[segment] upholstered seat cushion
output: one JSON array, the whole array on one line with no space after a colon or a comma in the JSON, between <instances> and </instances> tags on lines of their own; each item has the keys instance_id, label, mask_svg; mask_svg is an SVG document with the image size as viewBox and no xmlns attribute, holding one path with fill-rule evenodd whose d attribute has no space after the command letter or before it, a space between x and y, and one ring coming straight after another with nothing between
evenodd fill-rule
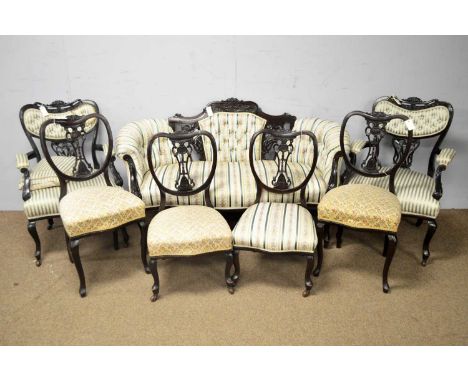
<instances>
[{"instance_id":1,"label":"upholstered seat cushion","mask_svg":"<svg viewBox=\"0 0 468 382\"><path fill-rule=\"evenodd\" d=\"M30 191L32 191L50 187L59 187L60 183L58 178L56 174L45 159L42 159L30 172ZM67 174L72 174L72 171L75 164L75 157L59 156L53 156L52 159L55 165L63 172ZM24 181L22 176L18 186L20 190L23 188Z\"/></svg>"},{"instance_id":2,"label":"upholstered seat cushion","mask_svg":"<svg viewBox=\"0 0 468 382\"><path fill-rule=\"evenodd\" d=\"M422 173L405 168L400 168L397 172L395 178L395 192L401 204L403 214L432 218L436 218L440 210L440 202L432 197L435 190L435 183L434 179ZM353 184L371 184L388 190L389 177L375 178L371 178L358 175L353 175L348 183ZM388 168L381 168L384 171Z\"/></svg>"},{"instance_id":3,"label":"upholstered seat cushion","mask_svg":"<svg viewBox=\"0 0 468 382\"><path fill-rule=\"evenodd\" d=\"M166 209L160 212L153 218L148 229L148 252L150 257L187 256L191 256L214 252L228 252L232 250L232 234L228 224L219 212L212 208L204 206L179 206Z\"/></svg>"},{"instance_id":4,"label":"upholstered seat cushion","mask_svg":"<svg viewBox=\"0 0 468 382\"><path fill-rule=\"evenodd\" d=\"M250 206L243 214L233 230L234 247L255 249L270 252L302 252L311 253L315 250L317 243L317 236L314 222L311 213L306 209L299 205L291 203L265 203L260 203Z\"/></svg>"},{"instance_id":5,"label":"upholstered seat cushion","mask_svg":"<svg viewBox=\"0 0 468 382\"><path fill-rule=\"evenodd\" d=\"M215 209L227 209L246 208L255 203L256 193L256 186L249 162L218 162L214 178L210 186L210 197ZM320 172L317 168L307 187L305 196L308 204L316 204L325 193L327 186ZM144 177L140 190L144 201L147 206L158 206L160 202L159 189L150 172L147 172ZM265 183L271 186L271 182L277 171L277 167L273 160L255 161L258 174ZM173 189L177 176L178 164L159 166L156 170L158 176L166 187ZM190 173L196 185L200 185L207 177L211 167L211 162L205 161L194 161L191 166ZM292 161L288 166L288 172L292 181L292 185L296 185L302 182L310 169L307 165ZM167 195L166 205L204 205L204 197L203 192L189 197L178 197ZM261 201L300 203L300 192L299 192L281 195L276 193L262 192Z\"/></svg>"},{"instance_id":6,"label":"upholstered seat cushion","mask_svg":"<svg viewBox=\"0 0 468 382\"><path fill-rule=\"evenodd\" d=\"M324 196L318 206L318 219L322 221L334 223L353 228L362 229L378 230L388 232L397 232L401 217L401 209L400 204L396 196L389 191L382 188L367 184L348 184L331 190Z\"/></svg>"},{"instance_id":7,"label":"upholstered seat cushion","mask_svg":"<svg viewBox=\"0 0 468 382\"><path fill-rule=\"evenodd\" d=\"M28 200L24 202L24 210L28 219L33 219L51 216L55 216L59 214L59 205L60 187L49 187L45 188L41 188L31 192L31 196ZM100 186L104 187L107 186L104 175L99 176L87 181L77 182L69 182L67 185L69 192L88 187Z\"/></svg>"},{"instance_id":8,"label":"upholstered seat cushion","mask_svg":"<svg viewBox=\"0 0 468 382\"><path fill-rule=\"evenodd\" d=\"M61 199L59 206L59 211L65 230L70 237L75 237L95 232L106 231L145 217L145 207L141 199L119 187L88 187L68 193Z\"/></svg>"}]
</instances>

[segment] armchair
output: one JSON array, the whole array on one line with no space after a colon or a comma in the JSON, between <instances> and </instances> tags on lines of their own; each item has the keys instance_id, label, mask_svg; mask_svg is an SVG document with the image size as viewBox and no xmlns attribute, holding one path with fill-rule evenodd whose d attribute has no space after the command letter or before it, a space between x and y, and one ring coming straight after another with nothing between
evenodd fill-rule
<instances>
[{"instance_id":1,"label":"armchair","mask_svg":"<svg viewBox=\"0 0 468 382\"><path fill-rule=\"evenodd\" d=\"M24 211L28 220L28 230L34 241L36 248L35 253L36 265L40 266L42 262L41 243L36 227L37 221L48 220L48 229L52 229L54 222L54 218L58 217L58 204L60 193L60 183L59 179L47 161L42 158L41 151L36 143L39 139L40 126L46 121L66 118L73 115L82 116L99 112L98 106L94 101L86 100L76 100L69 103L61 101L56 101L50 104L36 103L23 106L19 114L21 124L24 132L31 146L31 152L17 154L16 158L17 166L22 175L19 185L24 203ZM52 123L48 126L45 136L55 154L52 159L58 168L67 173L73 169L76 155L74 148L67 143L63 128L59 124ZM89 120L85 127L85 133L91 137L92 149L93 153L91 163L94 168L98 168L97 152L107 150L106 146L98 143L99 119ZM122 185L123 181L114 166L115 156L111 155L110 168L112 172L115 184ZM83 186L103 184L102 176L83 183L74 183L69 187L78 188Z\"/></svg>"},{"instance_id":2,"label":"armchair","mask_svg":"<svg viewBox=\"0 0 468 382\"><path fill-rule=\"evenodd\" d=\"M440 147L450 127L454 112L451 104L439 100L423 101L416 97L402 99L392 96L377 99L373 107L373 112L382 112L386 114L398 114L405 115L414 121L415 129L409 153L395 177L395 192L401 204L403 215L417 218L416 226L421 225L423 221L427 221L428 229L423 244L423 252L421 264L425 266L428 261L430 254L429 244L437 228L436 219L440 210L440 200L443 196L442 179L442 174L455 156L455 150L447 148L441 149ZM356 156L367 147L367 154L360 166L370 171L378 172L381 168L379 157L379 150L380 138L369 130L367 134L368 141L352 142L352 159L356 164ZM406 148L406 133L403 122L394 120L387 125L386 132L392 136L392 144L394 148L393 162L395 163L400 160ZM429 158L426 174L411 169L413 157L422 140L437 137ZM359 174L354 174L346 180L351 184L366 183L385 188L388 187L388 181L382 178L365 179Z\"/></svg>"}]
</instances>

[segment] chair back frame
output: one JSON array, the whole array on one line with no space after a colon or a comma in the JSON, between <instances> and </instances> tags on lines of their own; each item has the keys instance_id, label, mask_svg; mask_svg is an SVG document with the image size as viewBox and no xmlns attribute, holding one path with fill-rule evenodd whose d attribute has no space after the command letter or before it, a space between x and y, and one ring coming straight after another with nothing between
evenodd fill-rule
<instances>
[{"instance_id":1,"label":"chair back frame","mask_svg":"<svg viewBox=\"0 0 468 382\"><path fill-rule=\"evenodd\" d=\"M251 139L249 149L249 161L252 172L256 182L257 192L255 203L259 203L261 196L262 189L270 192L283 194L292 193L300 190L300 199L302 207L306 207L305 193L307 185L311 178L315 170L318 157L318 144L315 135L309 131L287 131L267 129L262 129L254 134ZM290 188L291 181L287 175L288 161L290 155L293 151L293 140L300 135L307 135L311 140L314 148L313 161L310 170L303 181L298 185ZM254 152L255 139L268 133L271 142L271 146L275 154L275 159L278 169L276 174L272 181L273 187L263 183L255 169Z\"/></svg>"},{"instance_id":2,"label":"chair back frame","mask_svg":"<svg viewBox=\"0 0 468 382\"><path fill-rule=\"evenodd\" d=\"M90 180L104 173L105 182L108 186L112 186L109 178L108 169L112 158L113 142L112 132L109 123L105 117L98 113L93 113L82 117L76 116L69 116L64 119L50 119L44 122L41 126L39 136L43 153L49 165L53 169L60 181L60 200L67 194L67 181L72 181L77 182ZM84 145L87 133L84 130L86 122L93 118L102 122L107 133L108 139L108 148L103 165L96 168L97 158L94 164L95 171L86 159L84 152ZM60 125L64 128L66 135L65 139L59 141L59 143L63 143L69 146L74 153L75 159L75 165L73 171L73 175L67 174L60 170L53 161L47 143L46 132L47 126L54 123ZM94 162L95 154L94 139L93 138L92 153Z\"/></svg>"},{"instance_id":3,"label":"chair back frame","mask_svg":"<svg viewBox=\"0 0 468 382\"><path fill-rule=\"evenodd\" d=\"M404 115L387 115L383 113L375 112L371 114L360 111L353 111L346 115L342 123L340 133L340 146L346 169L357 173L362 176L374 178L389 176L389 191L395 194L394 178L397 171L402 166L410 152L413 138L413 126L408 117ZM366 135L371 135L377 137L378 144L369 148L368 160L370 154L377 159L379 152L378 152L381 139L385 136L387 123L395 119L399 119L404 120L408 131L408 134L406 139L405 150L396 163L387 171L380 171L371 170L365 171L366 165L361 168L355 166L345 149L344 137L347 123L353 116L359 116L364 118L367 124L366 129Z\"/></svg>"},{"instance_id":4,"label":"chair back frame","mask_svg":"<svg viewBox=\"0 0 468 382\"><path fill-rule=\"evenodd\" d=\"M166 194L177 196L190 196L204 191L205 203L208 207L213 207L209 193L210 184L214 177L217 164L217 158L216 143L212 134L206 131L200 130L195 130L190 132L182 131L171 133L156 133L150 140L147 147L147 154L149 169L160 191L160 202L159 211L164 210L166 202ZM162 138L169 139L172 144L172 152L178 163L178 172L175 184L176 190L169 189L161 182L156 173L153 162L153 152L152 148L155 141ZM192 162L192 153L201 140L205 135L210 141L213 151L212 165L207 179L199 186L194 188L195 185L190 176L190 166Z\"/></svg>"}]
</instances>

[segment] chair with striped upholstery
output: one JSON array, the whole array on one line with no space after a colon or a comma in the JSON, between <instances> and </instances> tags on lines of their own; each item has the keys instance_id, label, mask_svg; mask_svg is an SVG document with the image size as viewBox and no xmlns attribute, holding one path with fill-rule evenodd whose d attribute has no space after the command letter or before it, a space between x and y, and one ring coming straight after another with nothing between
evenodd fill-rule
<instances>
[{"instance_id":1,"label":"chair with striped upholstery","mask_svg":"<svg viewBox=\"0 0 468 382\"><path fill-rule=\"evenodd\" d=\"M385 234L385 241L383 255L385 259L382 278L383 290L386 294L391 290L388 281L388 274L397 243L397 233L401 218L401 207L395 192L395 179L397 171L409 155L412 139L414 125L408 117L403 115L388 115L381 113L374 113L370 114L359 111L355 111L346 115L341 126L340 142L347 174L358 174L364 179L387 179L387 189L367 183L357 184L346 184L330 190L324 197L318 206L318 227L327 224L338 225L337 242L337 247L341 247L341 238L344 228L380 232ZM405 150L393 166L382 171L377 172L363 168L355 167L344 145L344 136L347 124L352 117L363 117L366 122L366 133L373 134L381 139L385 137L386 126L396 120L404 121L408 131L405 141ZM319 273L322 265L320 261L316 270Z\"/></svg>"},{"instance_id":2,"label":"chair with striped upholstery","mask_svg":"<svg viewBox=\"0 0 468 382\"><path fill-rule=\"evenodd\" d=\"M125 161L128 170L129 188L134 194L140 196L148 208L159 207L161 194L150 172L146 152L147 143L154 134L161 132L204 130L212 133L216 141L218 153L218 161L214 178L210 186L210 198L215 208L222 211L243 210L254 204L256 199L255 182L248 159L248 145L254 133L264 128L298 131L311 131L316 135L318 142L318 157L316 169L306 188L305 199L309 208L315 207L330 186L335 186L339 180L338 176L340 169L339 124L317 118L298 119L288 114L274 116L264 113L255 102L230 99L224 101L212 102L198 115L191 117L174 116L168 120L162 119L149 119L127 124L119 132L116 143L116 151L118 156ZM170 151L170 147L163 144L158 144L153 147L153 158L155 170L164 185L172 185L177 177L178 166ZM271 150L271 140L267 136L256 144L254 152L254 164L259 175L265 183L270 185L276 173L276 168ZM292 186L297 185L310 168L310 154L306 140L305 143L296 145L288 163L287 169ZM299 192L287 194L264 192L261 197L262 202L300 202ZM185 198L179 198L173 195L167 195L166 203L170 206L185 204L204 204L203 193ZM210 147L199 143L194 149L194 153L198 158L210 161L212 154ZM193 178L203 177L203 160L192 164L191 174ZM345 142L348 148L348 135Z\"/></svg>"},{"instance_id":3,"label":"chair with striped upholstery","mask_svg":"<svg viewBox=\"0 0 468 382\"><path fill-rule=\"evenodd\" d=\"M238 279L238 259L234 260L232 252L232 234L229 225L220 213L213 208L210 198L209 187L215 173L217 162L217 153L215 139L211 133L205 131L181 132L155 134L149 141L147 151L150 172L159 190L161 199L158 212L149 225L147 239L147 249L149 257L149 268L154 280L152 291L151 301L155 302L159 298L160 284L157 263L159 259L176 258L185 258L203 255L227 255L227 262L225 274L227 287L232 290ZM177 162L178 170L175 181L171 184L163 184L160 173L156 171L153 160L154 152L162 146L171 147L170 151ZM204 195L205 205L181 205L166 209L166 195L182 199L187 199L200 193ZM213 151L210 160L194 160L195 145L205 143ZM192 170L197 164L203 168L203 176L192 177ZM237 269L232 276L229 272L233 263Z\"/></svg>"},{"instance_id":4,"label":"chair with striped upholstery","mask_svg":"<svg viewBox=\"0 0 468 382\"><path fill-rule=\"evenodd\" d=\"M58 209L65 231L65 240L70 260L75 265L79 278L80 283L79 292L82 298L86 296L86 286L85 277L79 253L79 243L82 238L98 233L110 231L115 232L132 223L138 223L141 231L141 257L145 270L149 273L146 257L146 238L145 207L141 199L111 183L108 170L112 159L113 142L111 129L106 118L97 112L83 116L70 115L65 118L49 119L42 123L39 134L43 153L47 162L58 178L60 191ZM69 169L60 168L49 152L47 133L51 129L62 130L60 136L64 137L60 142L74 149L74 165ZM97 126L97 119L101 122L107 134L108 142L107 149L103 151L104 159L100 165L93 143L86 140L87 132L87 126ZM77 188L71 184L88 183L101 176L104 182L95 186L79 187Z\"/></svg>"},{"instance_id":5,"label":"chair with striped upholstery","mask_svg":"<svg viewBox=\"0 0 468 382\"><path fill-rule=\"evenodd\" d=\"M256 182L256 196L255 203L246 209L235 226L233 232L234 257L238 262L239 250L271 254L302 255L307 259L305 275L305 288L303 292L304 297L308 296L313 285L311 276L314 266L314 256L316 251L321 264L322 248L322 230L317 231L312 214L308 211L305 197L308 184L314 172L318 159L318 144L315 136L310 130L288 132L277 130L262 129L254 134L250 142L249 159L251 170ZM272 180L267 182L262 176L255 161L256 145L260 137L265 141L266 137L271 140L272 149L275 154L276 173ZM293 185L291 181L287 169L288 161L294 154L294 145L306 146L306 138L308 142L307 150L309 161L307 171L303 172L302 180L297 180ZM280 195L299 193L300 204L287 197L282 201L263 201L262 196L264 191Z\"/></svg>"},{"instance_id":6,"label":"chair with striped upholstery","mask_svg":"<svg viewBox=\"0 0 468 382\"><path fill-rule=\"evenodd\" d=\"M36 265L40 267L42 260L41 242L37 232L36 223L42 220L48 220L48 229L52 229L55 218L59 215L58 208L60 189L59 179L47 161L42 159L41 153L36 142L39 138L39 131L43 122L56 119L65 118L72 115L81 116L99 112L98 106L94 101L86 100L76 100L69 103L61 101L55 101L50 104L36 103L23 106L20 111L20 121L25 134L31 146L32 150L26 153L17 154L16 159L17 167L22 174L19 185L24 203L24 209L28 222L28 230L35 242L36 249L35 251ZM75 149L66 143L64 129L56 124L51 123L46 132L46 137L55 153L52 159L56 166L66 173L70 173L75 163ZM93 153L92 161L94 169L98 167L97 152L107 150L106 145L98 144L99 120L95 119L85 125L85 131L91 140ZM102 176L91 179L86 182L71 182L69 186L72 189L106 184ZM122 185L123 181L114 166L115 155L112 155L110 165L113 176L113 182L118 185ZM33 158L37 164L32 163Z\"/></svg>"},{"instance_id":7,"label":"chair with striped upholstery","mask_svg":"<svg viewBox=\"0 0 468 382\"><path fill-rule=\"evenodd\" d=\"M374 103L373 111L388 114L398 114L405 115L413 120L415 125L414 138L407 158L397 172L395 178L395 191L401 205L403 215L417 218L417 226L421 225L423 221L427 221L428 228L423 245L422 266L426 265L430 255L429 244L437 228L436 219L440 210L440 200L443 194L442 181L442 174L455 156L455 149L440 147L450 127L453 117L453 107L449 103L437 100L425 101L414 97L403 100L393 96L380 98ZM368 133L368 141L360 140L354 142L351 149L355 162L357 154L367 148L367 156L362 163L362 167L375 171L386 171L381 165L378 156L379 140ZM394 164L400 159L405 149L406 132L402 121L394 120L387 125L386 132L392 136L392 142L394 149ZM426 173L421 172L411 169L413 155L424 139L435 138L435 144L432 148ZM371 184L383 188L388 188L388 178L365 178L358 174L353 174L347 181L351 184Z\"/></svg>"}]
</instances>

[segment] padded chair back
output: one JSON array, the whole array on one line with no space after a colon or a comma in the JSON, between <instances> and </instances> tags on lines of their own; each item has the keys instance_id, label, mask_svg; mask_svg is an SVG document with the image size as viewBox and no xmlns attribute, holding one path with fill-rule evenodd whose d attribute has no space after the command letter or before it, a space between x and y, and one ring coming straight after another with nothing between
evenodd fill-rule
<instances>
[{"instance_id":1,"label":"padded chair back","mask_svg":"<svg viewBox=\"0 0 468 382\"><path fill-rule=\"evenodd\" d=\"M256 182L257 189L256 204L260 201L262 189L271 192L284 194L289 193L293 193L300 190L300 195L301 205L306 207L305 194L306 188L315 170L318 156L318 144L315 135L309 131L287 131L267 129L263 129L255 133L252 137L249 150L249 160L251 169ZM308 136L310 139L310 144L313 145L313 157L310 169L301 183L294 187L291 187L291 180L288 173L288 160L294 151L293 141L300 136ZM262 137L264 141L267 140L272 149L275 154L274 160L278 169L276 175L272 181L272 185L268 185L263 182L257 172L255 164L256 160L255 153L256 142L259 137Z\"/></svg>"},{"instance_id":2,"label":"padded chair back","mask_svg":"<svg viewBox=\"0 0 468 382\"><path fill-rule=\"evenodd\" d=\"M50 166L54 171L59 179L61 188L60 199L67 194L67 181L79 182L88 181L104 173L105 182L108 186L112 186L108 174L108 169L112 155L113 145L113 140L111 128L106 118L102 114L95 113L84 116L70 115L65 118L53 119L49 119L43 122L40 128L39 134L42 150L47 161ZM97 160L94 139L91 145L87 144L87 137L90 133L89 126L98 126L99 120L103 123L108 137L107 150L103 164L101 166ZM55 152L60 151L69 153L75 157L74 167L68 172L65 172L58 168L52 158L50 151L51 149ZM51 143L48 137L48 132L51 125L54 130L61 131L56 135L63 137L60 139L54 139ZM95 163L91 167L91 161ZM48 143L50 143L50 149Z\"/></svg>"},{"instance_id":3,"label":"padded chair back","mask_svg":"<svg viewBox=\"0 0 468 382\"><path fill-rule=\"evenodd\" d=\"M215 173L217 162L217 153L216 142L212 134L206 131L200 130L189 132L182 131L171 133L156 133L150 140L147 147L147 154L149 169L160 191L160 201L159 212L165 208L166 200L166 194L183 197L194 195L204 191L205 203L208 207L213 207L209 193L209 188ZM154 152L153 145L158 144L160 140L168 141L172 146L171 152L178 164L178 168L177 177L174 185L176 189L172 189L163 184L163 181L155 168L153 156ZM193 179L190 173L191 166L193 161L192 154L201 145L206 145L202 141L205 136L210 143L213 154L209 161L204 161L207 165L206 174L208 174L206 180L202 179ZM200 185L195 184L199 181Z\"/></svg>"},{"instance_id":4,"label":"padded chair back","mask_svg":"<svg viewBox=\"0 0 468 382\"><path fill-rule=\"evenodd\" d=\"M413 154L419 146L421 139L429 138L438 136L430 155L427 174L432 177L434 174L434 163L436 155L440 153L440 146L450 127L453 119L454 110L451 104L447 102L435 99L428 101L424 101L417 97L412 97L405 99L401 99L395 96L385 97L381 97L374 102L373 109L374 112L382 112L388 115L404 115L413 120L415 128L413 134L413 145L410 153L402 167L411 167ZM401 120L395 120L388 123L387 128L387 133L393 135L393 145L395 149L394 161L397 161L403 150L402 141L406 135L405 126Z\"/></svg>"},{"instance_id":5,"label":"padded chair back","mask_svg":"<svg viewBox=\"0 0 468 382\"><path fill-rule=\"evenodd\" d=\"M19 114L21 125L31 145L38 162L42 159L34 139L39 139L40 132L40 128L45 121L52 120L65 119L70 116L83 116L100 112L98 106L94 101L78 99L69 103L61 101L55 101L50 104L46 104L38 102L32 104L28 104L22 107ZM65 140L65 132L61 126L52 123L46 131L45 138L50 141L55 141L59 142ZM90 119L85 127L86 134L93 134L93 145L96 146L99 127L99 119ZM70 153L57 151L55 155L71 155ZM97 161L94 155L93 162ZM92 164L98 166L97 162Z\"/></svg>"},{"instance_id":6,"label":"padded chair back","mask_svg":"<svg viewBox=\"0 0 468 382\"><path fill-rule=\"evenodd\" d=\"M360 111L353 111L346 115L342 123L340 134L340 144L343 157L347 170L355 172L363 176L375 178L389 176L389 190L395 194L394 180L396 172L400 168L410 152L413 135L414 125L411 119L404 115L388 115L376 112L371 114ZM386 132L386 127L390 122L395 120L404 121L407 132L405 139L405 150L397 162L390 168L375 170L373 166L364 165L370 162L374 163L377 159L379 155L380 143ZM369 148L368 155L362 166L357 167L350 158L345 146L345 141L346 127L350 119L355 116L362 117L366 122L366 135L372 139L372 144Z\"/></svg>"}]
</instances>

